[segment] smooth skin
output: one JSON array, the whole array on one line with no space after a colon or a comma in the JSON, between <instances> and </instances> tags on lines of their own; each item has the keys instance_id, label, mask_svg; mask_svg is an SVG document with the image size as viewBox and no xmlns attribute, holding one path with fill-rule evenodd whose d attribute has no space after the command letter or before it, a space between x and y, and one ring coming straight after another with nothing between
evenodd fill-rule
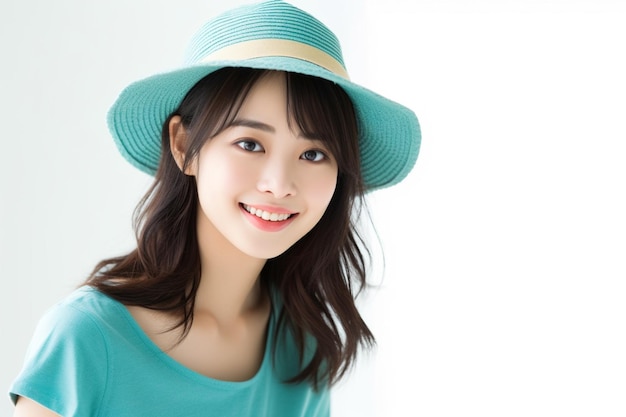
<instances>
[{"instance_id":1,"label":"smooth skin","mask_svg":"<svg viewBox=\"0 0 626 417\"><path fill-rule=\"evenodd\" d=\"M127 308L151 340L174 359L194 371L211 378L232 381L244 381L253 377L260 367L264 355L267 326L271 307L269 296L263 291L258 278L267 259L280 255L312 229L323 215L335 191L338 168L335 160L323 143L291 129L298 125L287 120L286 87L284 74L274 73L260 79L251 90L233 124L214 138L207 141L184 173L196 177L200 208L198 212L197 229L202 269L201 281L196 297L193 324L187 337L178 344L179 330L165 332L177 319L171 314L135 306ZM172 155L182 170L187 134L178 117L173 117L169 126ZM21 397L16 405L14 417L49 417L58 415L26 397ZM244 207L255 207L264 212L291 216L282 227L253 216Z\"/></svg>"},{"instance_id":2,"label":"smooth skin","mask_svg":"<svg viewBox=\"0 0 626 417\"><path fill-rule=\"evenodd\" d=\"M26 397L19 397L18 401L16 405L15 410L13 417L58 417L60 415L42 406L38 403Z\"/></svg>"}]
</instances>

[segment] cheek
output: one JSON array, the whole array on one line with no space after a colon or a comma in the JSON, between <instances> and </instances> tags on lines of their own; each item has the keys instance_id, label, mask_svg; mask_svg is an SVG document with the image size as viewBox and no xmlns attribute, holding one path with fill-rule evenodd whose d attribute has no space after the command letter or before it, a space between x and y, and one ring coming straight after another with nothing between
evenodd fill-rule
<instances>
[{"instance_id":1,"label":"cheek","mask_svg":"<svg viewBox=\"0 0 626 417\"><path fill-rule=\"evenodd\" d=\"M337 182L337 169L329 169L329 170L309 176L306 187L308 194L313 205L324 211L330 202L335 190Z\"/></svg>"},{"instance_id":2,"label":"cheek","mask_svg":"<svg viewBox=\"0 0 626 417\"><path fill-rule=\"evenodd\" d=\"M206 157L202 161L199 173L198 184L200 191L208 186L208 187L217 192L227 193L235 191L248 184L254 176L253 167L249 164L234 163L226 157Z\"/></svg>"},{"instance_id":3,"label":"cheek","mask_svg":"<svg viewBox=\"0 0 626 417\"><path fill-rule=\"evenodd\" d=\"M241 191L249 187L254 177L253 172L250 168L242 165L223 164L219 169L219 186L225 190L230 192L237 191Z\"/></svg>"}]
</instances>

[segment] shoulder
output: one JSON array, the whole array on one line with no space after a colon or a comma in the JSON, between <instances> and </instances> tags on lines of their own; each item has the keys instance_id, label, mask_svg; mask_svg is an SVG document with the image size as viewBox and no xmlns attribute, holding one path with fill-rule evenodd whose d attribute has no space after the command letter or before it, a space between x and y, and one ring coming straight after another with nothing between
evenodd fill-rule
<instances>
[{"instance_id":1,"label":"shoulder","mask_svg":"<svg viewBox=\"0 0 626 417\"><path fill-rule=\"evenodd\" d=\"M62 415L88 415L84 407L98 407L107 383L109 372L109 352L106 334L106 327L111 319L115 320L116 302L93 289L86 287L76 290L67 297L49 309L40 320L31 340L21 373L14 382L11 389L11 396L14 401L20 396L25 396ZM75 409L78 403L81 407Z\"/></svg>"},{"instance_id":2,"label":"shoulder","mask_svg":"<svg viewBox=\"0 0 626 417\"><path fill-rule=\"evenodd\" d=\"M45 313L39 322L36 333L62 333L65 338L71 335L79 335L87 333L91 336L99 336L103 332L103 328L123 318L120 312L121 304L96 290L90 287L81 287L53 306Z\"/></svg>"},{"instance_id":3,"label":"shoulder","mask_svg":"<svg viewBox=\"0 0 626 417\"><path fill-rule=\"evenodd\" d=\"M120 311L123 306L116 301L90 287L81 287L47 310L38 323L32 338L26 357L27 362L31 361L35 363L44 358L58 357L60 355L73 357L75 361L87 360L96 356L101 359L107 356L108 328L114 328L119 327L119 321L124 319Z\"/></svg>"},{"instance_id":4,"label":"shoulder","mask_svg":"<svg viewBox=\"0 0 626 417\"><path fill-rule=\"evenodd\" d=\"M52 307L48 312L53 314L57 312L80 312L89 315L99 316L104 315L111 311L111 308L121 304L117 301L111 298L94 288L89 286L84 286L75 290Z\"/></svg>"}]
</instances>

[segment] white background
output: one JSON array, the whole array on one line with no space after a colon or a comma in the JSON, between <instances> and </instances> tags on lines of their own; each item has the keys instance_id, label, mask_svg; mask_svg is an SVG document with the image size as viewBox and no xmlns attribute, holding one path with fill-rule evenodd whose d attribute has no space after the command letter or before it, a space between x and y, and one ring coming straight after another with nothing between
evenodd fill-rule
<instances>
[{"instance_id":1,"label":"white background","mask_svg":"<svg viewBox=\"0 0 626 417\"><path fill-rule=\"evenodd\" d=\"M524 1L400 0L372 1L302 0L292 2L319 17L339 35L352 79L416 110L423 129L423 144L417 167L401 185L371 195L371 210L385 254L385 277L380 279L382 260L377 250L375 281L382 285L362 302L363 312L378 338L378 348L360 361L353 374L336 389L333 408L335 416L626 416L626 86L625 75L626 7L616 0ZM105 113L121 89L133 80L178 66L187 40L208 17L244 1L203 0L151 1L28 0L3 3L0 17L2 146L0 170L0 319L2 339L0 386L5 393L18 370L35 324L43 312L79 284L97 261L132 248L131 213L151 179L130 166L118 154L105 126ZM12 413L7 395L0 403L0 416Z\"/></svg>"}]
</instances>

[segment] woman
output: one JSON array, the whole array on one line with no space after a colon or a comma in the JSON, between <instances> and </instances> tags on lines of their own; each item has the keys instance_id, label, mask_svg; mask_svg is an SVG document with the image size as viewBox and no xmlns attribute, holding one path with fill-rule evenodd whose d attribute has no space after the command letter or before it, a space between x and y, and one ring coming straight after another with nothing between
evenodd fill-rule
<instances>
[{"instance_id":1,"label":"woman","mask_svg":"<svg viewBox=\"0 0 626 417\"><path fill-rule=\"evenodd\" d=\"M407 175L417 158L420 137L417 119L411 111L348 81L338 43L332 32L313 17L283 1L273 0L232 10L208 22L192 40L184 68L138 81L124 90L109 112L109 127L123 156L139 169L155 175L155 181L137 209L137 248L129 254L100 262L85 284L47 313L36 330L23 370L10 389L17 416L166 416L173 415L198 416L323 416L329 414L329 389L353 363L360 346L370 346L375 340L356 308L353 299L366 282L366 248L355 227L363 193L397 183Z\"/></svg>"}]
</instances>

